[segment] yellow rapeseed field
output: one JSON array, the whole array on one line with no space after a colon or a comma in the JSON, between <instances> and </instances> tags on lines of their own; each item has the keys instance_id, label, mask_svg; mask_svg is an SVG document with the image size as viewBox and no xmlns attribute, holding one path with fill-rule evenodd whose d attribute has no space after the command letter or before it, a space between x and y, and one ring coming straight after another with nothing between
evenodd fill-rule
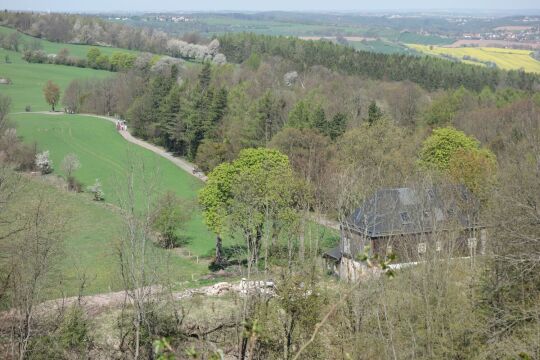
<instances>
[{"instance_id":1,"label":"yellow rapeseed field","mask_svg":"<svg viewBox=\"0 0 540 360\"><path fill-rule=\"evenodd\" d=\"M540 73L540 62L532 58L530 50L506 49L502 48L482 47L459 47L455 48L438 46L434 46L414 44L406 44L411 48L421 52L436 56L447 55L455 58L469 64L484 65L483 62L493 62L500 68L510 70L522 69L528 72L533 72Z\"/></svg>"}]
</instances>

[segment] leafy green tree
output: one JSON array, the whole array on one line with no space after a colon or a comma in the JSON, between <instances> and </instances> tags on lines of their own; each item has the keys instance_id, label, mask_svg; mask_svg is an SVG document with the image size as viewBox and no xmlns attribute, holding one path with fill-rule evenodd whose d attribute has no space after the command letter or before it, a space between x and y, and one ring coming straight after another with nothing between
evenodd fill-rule
<instances>
[{"instance_id":1,"label":"leafy green tree","mask_svg":"<svg viewBox=\"0 0 540 360\"><path fill-rule=\"evenodd\" d=\"M172 192L168 191L158 200L156 208L153 215L152 224L153 228L160 233L160 245L166 248L171 248L178 245L178 239L177 232L189 219L191 215L191 209L183 205L182 202L178 196Z\"/></svg>"},{"instance_id":2,"label":"leafy green tree","mask_svg":"<svg viewBox=\"0 0 540 360\"><path fill-rule=\"evenodd\" d=\"M495 155L488 149L480 147L480 143L474 138L468 136L464 133L453 128L441 128L433 131L433 134L425 140L421 150L420 163L423 167L436 170L445 173L453 181L464 185L476 195L482 201L487 201L490 193L495 181L497 163Z\"/></svg>"},{"instance_id":3,"label":"leafy green tree","mask_svg":"<svg viewBox=\"0 0 540 360\"><path fill-rule=\"evenodd\" d=\"M472 150L480 148L478 140L468 136L463 132L451 127L434 129L432 133L423 143L420 155L420 162L423 167L439 170L447 170L451 159L458 150Z\"/></svg>"},{"instance_id":4,"label":"leafy green tree","mask_svg":"<svg viewBox=\"0 0 540 360\"><path fill-rule=\"evenodd\" d=\"M95 47L92 47L88 50L87 55L87 61L89 66L94 67L96 66L97 60L101 55L101 52L99 48Z\"/></svg>"},{"instance_id":5,"label":"leafy green tree","mask_svg":"<svg viewBox=\"0 0 540 360\"><path fill-rule=\"evenodd\" d=\"M249 262L251 266L258 261L264 228L288 219L294 211L294 193L296 189L294 178L287 156L276 150L264 148L242 150L236 160L230 163L224 163L216 167L208 176L208 180L205 187L199 192L199 201L203 208L203 214L206 225L217 235L217 244L220 244L222 235L228 227L232 234L242 234L249 250Z\"/></svg>"},{"instance_id":6,"label":"leafy green tree","mask_svg":"<svg viewBox=\"0 0 540 360\"><path fill-rule=\"evenodd\" d=\"M59 86L50 80L48 80L43 89L43 93L46 101L51 107L52 111L55 111L55 107L58 103L60 99L60 90Z\"/></svg>"},{"instance_id":7,"label":"leafy green tree","mask_svg":"<svg viewBox=\"0 0 540 360\"><path fill-rule=\"evenodd\" d=\"M463 87L461 87L454 91L449 91L435 100L426 113L424 117L428 125L442 125L450 123L454 118L459 110L462 108L464 103L473 98L473 93L472 93ZM487 90L482 95L489 97Z\"/></svg>"},{"instance_id":8,"label":"leafy green tree","mask_svg":"<svg viewBox=\"0 0 540 360\"><path fill-rule=\"evenodd\" d=\"M112 54L110 61L111 69L115 71L119 71L124 70L131 69L133 66L137 57L136 55L122 52L116 52Z\"/></svg>"},{"instance_id":9,"label":"leafy green tree","mask_svg":"<svg viewBox=\"0 0 540 360\"><path fill-rule=\"evenodd\" d=\"M245 62L248 67L253 70L257 70L259 67L261 63L261 56L257 53L253 52L250 56Z\"/></svg>"},{"instance_id":10,"label":"leafy green tree","mask_svg":"<svg viewBox=\"0 0 540 360\"><path fill-rule=\"evenodd\" d=\"M495 155L488 149L480 148L482 149L460 149L456 151L449 161L448 172L452 179L458 183L465 185L470 190L482 201L485 202L489 200L496 178L497 163Z\"/></svg>"},{"instance_id":11,"label":"leafy green tree","mask_svg":"<svg viewBox=\"0 0 540 360\"><path fill-rule=\"evenodd\" d=\"M105 70L109 70L110 68L110 61L108 56L104 54L103 54L99 56L98 56L95 62L95 67L99 69Z\"/></svg>"}]
</instances>

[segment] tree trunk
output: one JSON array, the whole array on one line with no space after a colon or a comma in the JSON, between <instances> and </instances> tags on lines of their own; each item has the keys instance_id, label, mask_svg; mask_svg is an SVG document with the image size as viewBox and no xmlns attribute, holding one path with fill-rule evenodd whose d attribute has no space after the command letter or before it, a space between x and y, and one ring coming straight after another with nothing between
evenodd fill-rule
<instances>
[{"instance_id":1,"label":"tree trunk","mask_svg":"<svg viewBox=\"0 0 540 360\"><path fill-rule=\"evenodd\" d=\"M220 236L218 234L216 237L215 257L214 263L219 266L220 266L224 265L225 261L224 256L223 258L222 240Z\"/></svg>"}]
</instances>

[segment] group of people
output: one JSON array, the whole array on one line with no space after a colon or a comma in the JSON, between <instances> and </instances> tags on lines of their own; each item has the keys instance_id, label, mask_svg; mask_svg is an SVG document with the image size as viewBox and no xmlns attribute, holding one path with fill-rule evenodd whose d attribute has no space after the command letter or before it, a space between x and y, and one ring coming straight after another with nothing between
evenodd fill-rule
<instances>
[{"instance_id":1,"label":"group of people","mask_svg":"<svg viewBox=\"0 0 540 360\"><path fill-rule=\"evenodd\" d=\"M116 127L117 131L127 131L127 124L125 120L117 120L116 125Z\"/></svg>"}]
</instances>

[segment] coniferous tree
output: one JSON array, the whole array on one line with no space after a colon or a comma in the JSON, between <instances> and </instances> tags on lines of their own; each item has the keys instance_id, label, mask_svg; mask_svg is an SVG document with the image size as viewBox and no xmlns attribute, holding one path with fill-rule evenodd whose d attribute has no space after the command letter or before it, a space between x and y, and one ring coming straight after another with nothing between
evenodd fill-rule
<instances>
[{"instance_id":1,"label":"coniferous tree","mask_svg":"<svg viewBox=\"0 0 540 360\"><path fill-rule=\"evenodd\" d=\"M372 101L369 106L368 111L368 116L367 120L370 125L372 125L376 122L382 118L383 114L382 110L378 107L375 101Z\"/></svg>"}]
</instances>

